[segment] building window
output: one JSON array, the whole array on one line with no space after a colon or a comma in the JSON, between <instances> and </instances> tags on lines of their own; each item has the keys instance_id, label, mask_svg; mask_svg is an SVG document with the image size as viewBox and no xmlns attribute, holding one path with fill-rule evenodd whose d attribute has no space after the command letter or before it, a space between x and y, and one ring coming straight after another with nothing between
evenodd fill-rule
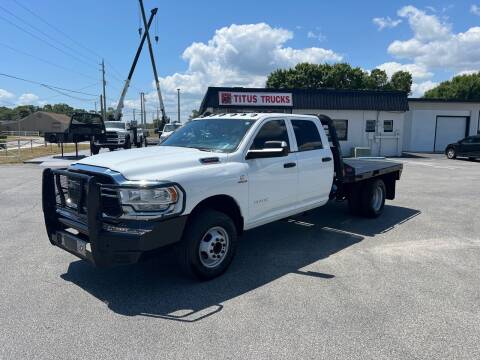
<instances>
[{"instance_id":1,"label":"building window","mask_svg":"<svg viewBox=\"0 0 480 360\"><path fill-rule=\"evenodd\" d=\"M292 120L291 122L293 127L297 144L298 151L305 151L319 149L323 148L319 132L317 127L314 122L307 120Z\"/></svg>"},{"instance_id":2,"label":"building window","mask_svg":"<svg viewBox=\"0 0 480 360\"><path fill-rule=\"evenodd\" d=\"M348 128L348 120L342 120L336 119L332 121L334 125L335 126L338 138L338 140L342 141L346 141L347 140Z\"/></svg>"},{"instance_id":3,"label":"building window","mask_svg":"<svg viewBox=\"0 0 480 360\"><path fill-rule=\"evenodd\" d=\"M393 120L384 120L384 132L393 132Z\"/></svg>"},{"instance_id":4,"label":"building window","mask_svg":"<svg viewBox=\"0 0 480 360\"><path fill-rule=\"evenodd\" d=\"M375 132L376 122L376 120L366 120L366 123L365 132Z\"/></svg>"}]
</instances>

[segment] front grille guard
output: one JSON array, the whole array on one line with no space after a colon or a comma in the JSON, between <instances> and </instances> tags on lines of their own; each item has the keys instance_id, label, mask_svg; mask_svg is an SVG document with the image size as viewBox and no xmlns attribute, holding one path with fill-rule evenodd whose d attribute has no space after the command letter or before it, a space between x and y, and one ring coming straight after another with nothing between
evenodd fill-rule
<instances>
[{"instance_id":1,"label":"front grille guard","mask_svg":"<svg viewBox=\"0 0 480 360\"><path fill-rule=\"evenodd\" d=\"M79 182L82 190L76 211L79 221L68 220L70 225L78 230L85 229L90 243L92 256L95 264L101 266L105 259L103 254L106 250L106 244L102 242L99 236L102 228L100 197L100 190L101 186L93 176L69 171L65 169L52 169L48 168L43 171L42 194L42 204L47 232L51 243L57 245L54 238L57 231L66 229L65 221L61 221L61 216L56 212L60 205L60 210L66 210L75 215L75 209L61 206L66 203L63 190L64 184L62 184L60 176L66 177ZM56 189L60 188L58 195Z\"/></svg>"}]
</instances>

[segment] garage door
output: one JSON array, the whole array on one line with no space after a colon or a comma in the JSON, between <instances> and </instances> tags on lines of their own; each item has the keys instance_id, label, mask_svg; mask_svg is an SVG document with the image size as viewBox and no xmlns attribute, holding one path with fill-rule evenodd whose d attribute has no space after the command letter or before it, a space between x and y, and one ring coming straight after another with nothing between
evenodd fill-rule
<instances>
[{"instance_id":1,"label":"garage door","mask_svg":"<svg viewBox=\"0 0 480 360\"><path fill-rule=\"evenodd\" d=\"M437 116L436 126L434 151L444 151L447 145L454 142L458 141L466 136L467 121L467 117L447 117Z\"/></svg>"}]
</instances>

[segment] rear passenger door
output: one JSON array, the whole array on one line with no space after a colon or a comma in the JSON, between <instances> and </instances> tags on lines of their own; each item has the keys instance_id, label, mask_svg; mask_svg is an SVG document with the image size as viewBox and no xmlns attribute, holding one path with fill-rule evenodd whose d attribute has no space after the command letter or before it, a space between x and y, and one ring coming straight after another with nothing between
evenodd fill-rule
<instances>
[{"instance_id":1,"label":"rear passenger door","mask_svg":"<svg viewBox=\"0 0 480 360\"><path fill-rule=\"evenodd\" d=\"M327 201L330 193L333 180L333 158L326 135L320 128L320 122L307 119L290 119L296 142L296 148L298 171L298 180L297 201L300 206L307 206L316 204L321 205Z\"/></svg>"}]
</instances>

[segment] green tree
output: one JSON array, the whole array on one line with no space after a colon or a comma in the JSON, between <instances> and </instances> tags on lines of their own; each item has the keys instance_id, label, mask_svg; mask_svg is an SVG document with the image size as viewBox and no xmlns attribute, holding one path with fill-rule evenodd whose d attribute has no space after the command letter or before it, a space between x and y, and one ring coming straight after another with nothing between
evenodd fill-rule
<instances>
[{"instance_id":1,"label":"green tree","mask_svg":"<svg viewBox=\"0 0 480 360\"><path fill-rule=\"evenodd\" d=\"M385 71L376 68L372 70L366 80L367 88L370 89L382 89L386 87L388 82L388 77Z\"/></svg>"},{"instance_id":2,"label":"green tree","mask_svg":"<svg viewBox=\"0 0 480 360\"><path fill-rule=\"evenodd\" d=\"M199 111L194 109L193 111L192 109L192 113L189 115L189 119L193 119L200 116L201 115Z\"/></svg>"},{"instance_id":3,"label":"green tree","mask_svg":"<svg viewBox=\"0 0 480 360\"><path fill-rule=\"evenodd\" d=\"M23 118L33 113L38 110L38 107L31 105L21 105L14 108L14 112L16 113L16 117L21 118Z\"/></svg>"},{"instance_id":4,"label":"green tree","mask_svg":"<svg viewBox=\"0 0 480 360\"><path fill-rule=\"evenodd\" d=\"M427 91L424 95L425 98L434 98L454 100L476 100L480 101L480 72L472 74L460 75L454 77L450 80L442 82L439 85L432 89Z\"/></svg>"},{"instance_id":5,"label":"green tree","mask_svg":"<svg viewBox=\"0 0 480 360\"><path fill-rule=\"evenodd\" d=\"M288 69L277 69L270 74L267 79L266 86L270 88L309 88L313 89L324 88L347 89L395 89L410 92L411 88L411 74L402 71L395 73L389 82L385 71L378 69L374 69L370 73L358 67L353 67L348 63L324 64L299 63L295 67Z\"/></svg>"},{"instance_id":6,"label":"green tree","mask_svg":"<svg viewBox=\"0 0 480 360\"><path fill-rule=\"evenodd\" d=\"M15 116L15 113L13 109L6 107L2 106L1 108L0 106L0 121L6 121L13 120Z\"/></svg>"},{"instance_id":7,"label":"green tree","mask_svg":"<svg viewBox=\"0 0 480 360\"><path fill-rule=\"evenodd\" d=\"M391 89L404 91L408 93L409 95L411 92L412 80L412 76L409 72L403 71L396 71L392 76L388 85Z\"/></svg>"}]
</instances>

